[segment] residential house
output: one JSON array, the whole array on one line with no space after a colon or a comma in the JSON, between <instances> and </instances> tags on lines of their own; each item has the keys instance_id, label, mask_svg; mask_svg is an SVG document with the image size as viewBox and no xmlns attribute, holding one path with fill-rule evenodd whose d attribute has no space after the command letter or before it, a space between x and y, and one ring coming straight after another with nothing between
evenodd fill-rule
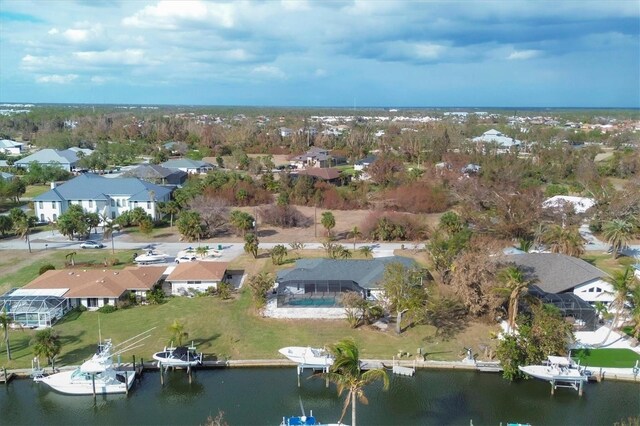
<instances>
[{"instance_id":1,"label":"residential house","mask_svg":"<svg viewBox=\"0 0 640 426\"><path fill-rule=\"evenodd\" d=\"M282 127L279 129L280 135L283 139L284 138L292 136L293 132L293 130L289 128L283 127Z\"/></svg>"},{"instance_id":2,"label":"residential house","mask_svg":"<svg viewBox=\"0 0 640 426\"><path fill-rule=\"evenodd\" d=\"M508 256L508 260L520 268L528 279L535 279L534 285L544 292L558 294L571 293L592 305L599 301L608 304L614 300L615 292L611 284L606 281L609 275L584 260L562 254L550 253L525 253Z\"/></svg>"},{"instance_id":3,"label":"residential house","mask_svg":"<svg viewBox=\"0 0 640 426\"><path fill-rule=\"evenodd\" d=\"M132 210L137 207L141 207L155 220L160 218L157 206L158 202L170 201L171 189L166 187L153 184L137 178L107 178L86 172L60 185L53 183L50 190L38 196L33 199L36 217L42 222L53 222L73 204L80 205L87 212L97 213L104 217L115 219L124 212Z\"/></svg>"},{"instance_id":4,"label":"residential house","mask_svg":"<svg viewBox=\"0 0 640 426\"><path fill-rule=\"evenodd\" d=\"M595 205L595 200L587 197L569 196L558 195L553 197L549 198L543 202L543 208L561 208L565 205L571 205L575 213L580 214L585 213L589 209Z\"/></svg>"},{"instance_id":5,"label":"residential house","mask_svg":"<svg viewBox=\"0 0 640 426\"><path fill-rule=\"evenodd\" d=\"M173 170L179 170L185 172L189 174L205 174L214 169L213 165L204 161L198 160L194 160L186 158L181 158L179 159L172 159L160 164L164 167Z\"/></svg>"},{"instance_id":6,"label":"residential house","mask_svg":"<svg viewBox=\"0 0 640 426\"><path fill-rule=\"evenodd\" d=\"M42 165L56 166L70 172L74 170L79 159L78 152L70 149L59 151L61 150L49 149L43 149L36 152L15 162L15 166L19 168L28 169L31 163L38 163Z\"/></svg>"},{"instance_id":7,"label":"residential house","mask_svg":"<svg viewBox=\"0 0 640 426\"><path fill-rule=\"evenodd\" d=\"M341 175L339 170L334 168L307 168L290 173L293 180L294 179L300 176L308 176L315 180L319 180L334 184L341 184L340 179Z\"/></svg>"},{"instance_id":8,"label":"residential house","mask_svg":"<svg viewBox=\"0 0 640 426\"><path fill-rule=\"evenodd\" d=\"M9 155L21 155L24 144L20 142L15 141L6 139L0 139L0 152Z\"/></svg>"},{"instance_id":9,"label":"residential house","mask_svg":"<svg viewBox=\"0 0 640 426\"><path fill-rule=\"evenodd\" d=\"M171 185L175 186L182 185L187 180L188 174L187 172L177 169L169 169L159 165L147 164L143 164L123 173L123 177L134 177L153 183L161 185Z\"/></svg>"},{"instance_id":10,"label":"residential house","mask_svg":"<svg viewBox=\"0 0 640 426\"><path fill-rule=\"evenodd\" d=\"M9 180L13 179L14 175L10 173L4 172L0 172L0 177L5 180Z\"/></svg>"},{"instance_id":11,"label":"residential house","mask_svg":"<svg viewBox=\"0 0 640 426\"><path fill-rule=\"evenodd\" d=\"M364 260L315 258L311 259L301 259L297 261L294 268L282 270L277 273L276 284L278 302L277 307L309 307L313 308L342 306L340 297L342 293L353 291L360 292L365 298L380 299L382 295L382 280L386 266L392 263L400 263L409 269L417 264L410 258L396 256L391 256Z\"/></svg>"},{"instance_id":12,"label":"residential house","mask_svg":"<svg viewBox=\"0 0 640 426\"><path fill-rule=\"evenodd\" d=\"M171 271L166 279L166 283L170 288L170 294L183 296L206 291L210 288L217 289L218 284L225 280L228 262L202 261L195 261L193 262L186 262L180 263Z\"/></svg>"},{"instance_id":13,"label":"residential house","mask_svg":"<svg viewBox=\"0 0 640 426\"><path fill-rule=\"evenodd\" d=\"M309 167L317 167L315 168L329 167L333 164L335 164L333 157L329 154L329 150L312 146L306 153L292 157L290 160L290 164L295 167L301 169Z\"/></svg>"},{"instance_id":14,"label":"residential house","mask_svg":"<svg viewBox=\"0 0 640 426\"><path fill-rule=\"evenodd\" d=\"M64 299L68 309L81 305L91 310L95 310L107 305L116 306L117 302L127 300L132 293L139 300L146 299L146 293L159 283L167 267L129 267L121 270L105 269L48 270L23 287L12 291L12 296L22 296L41 297L52 296Z\"/></svg>"},{"instance_id":15,"label":"residential house","mask_svg":"<svg viewBox=\"0 0 640 426\"><path fill-rule=\"evenodd\" d=\"M370 154L365 157L361 159L356 161L354 165L354 170L357 171L361 171L367 169L372 163L376 161L377 157L377 156L373 154Z\"/></svg>"},{"instance_id":16,"label":"residential house","mask_svg":"<svg viewBox=\"0 0 640 426\"><path fill-rule=\"evenodd\" d=\"M492 129L485 132L480 136L472 139L473 142L479 145L496 145L499 153L509 152L512 148L516 148L522 145L521 141L510 137L505 136L504 134L494 129Z\"/></svg>"}]
</instances>

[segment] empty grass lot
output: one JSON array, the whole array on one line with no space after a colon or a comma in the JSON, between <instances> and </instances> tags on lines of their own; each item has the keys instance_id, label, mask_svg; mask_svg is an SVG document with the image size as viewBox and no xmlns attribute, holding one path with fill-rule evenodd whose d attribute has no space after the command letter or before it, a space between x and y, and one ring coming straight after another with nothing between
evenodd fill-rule
<instances>
[{"instance_id":1,"label":"empty grass lot","mask_svg":"<svg viewBox=\"0 0 640 426\"><path fill-rule=\"evenodd\" d=\"M591 367L629 368L633 367L638 360L640 360L640 355L629 349L581 349L572 351L572 358L577 361L579 360L581 365Z\"/></svg>"}]
</instances>

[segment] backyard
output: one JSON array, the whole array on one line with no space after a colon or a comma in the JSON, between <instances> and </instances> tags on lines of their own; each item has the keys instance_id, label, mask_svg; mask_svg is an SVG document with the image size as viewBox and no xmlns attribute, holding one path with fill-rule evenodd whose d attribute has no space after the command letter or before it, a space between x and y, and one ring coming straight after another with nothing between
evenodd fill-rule
<instances>
[{"instance_id":1,"label":"backyard","mask_svg":"<svg viewBox=\"0 0 640 426\"><path fill-rule=\"evenodd\" d=\"M583 349L573 350L571 355L574 360L579 361L581 365L589 367L632 368L640 358L640 354L637 353L629 349L617 349Z\"/></svg>"}]
</instances>

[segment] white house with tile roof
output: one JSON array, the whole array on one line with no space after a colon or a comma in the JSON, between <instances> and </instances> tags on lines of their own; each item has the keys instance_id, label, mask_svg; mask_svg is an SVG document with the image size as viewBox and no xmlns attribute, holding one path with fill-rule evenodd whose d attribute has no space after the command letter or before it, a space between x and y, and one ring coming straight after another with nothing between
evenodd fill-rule
<instances>
[{"instance_id":1,"label":"white house with tile roof","mask_svg":"<svg viewBox=\"0 0 640 426\"><path fill-rule=\"evenodd\" d=\"M99 175L87 173L76 177L60 185L52 184L52 189L38 196L33 199L36 216L41 222L53 222L72 205L80 205L87 212L97 213L108 218L115 219L124 212L132 210L137 207L142 207L155 220L160 218L157 207L158 202L170 201L171 189L150 183L137 178L105 178Z\"/></svg>"}]
</instances>

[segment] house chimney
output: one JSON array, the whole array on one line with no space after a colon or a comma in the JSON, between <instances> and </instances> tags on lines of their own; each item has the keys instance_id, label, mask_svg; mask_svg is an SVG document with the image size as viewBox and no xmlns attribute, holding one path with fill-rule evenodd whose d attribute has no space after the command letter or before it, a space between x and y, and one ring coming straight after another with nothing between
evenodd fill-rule
<instances>
[{"instance_id":1,"label":"house chimney","mask_svg":"<svg viewBox=\"0 0 640 426\"><path fill-rule=\"evenodd\" d=\"M55 189L57 187L57 183L54 181L53 180L50 184L50 188L53 189Z\"/></svg>"}]
</instances>

